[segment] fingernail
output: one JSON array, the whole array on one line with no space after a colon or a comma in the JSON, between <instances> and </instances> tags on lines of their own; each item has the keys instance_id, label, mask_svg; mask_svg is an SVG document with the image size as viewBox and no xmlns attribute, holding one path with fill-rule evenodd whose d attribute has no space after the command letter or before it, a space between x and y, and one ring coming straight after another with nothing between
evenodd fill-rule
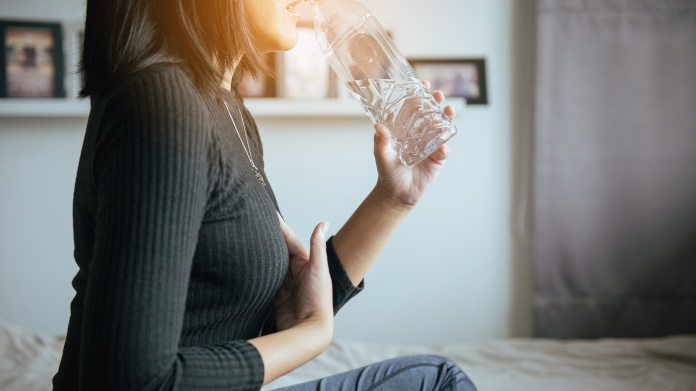
<instances>
[{"instance_id":1,"label":"fingernail","mask_svg":"<svg viewBox=\"0 0 696 391\"><path fill-rule=\"evenodd\" d=\"M323 221L322 226L320 229L322 236L326 237L326 234L330 225L328 222L324 222Z\"/></svg>"}]
</instances>

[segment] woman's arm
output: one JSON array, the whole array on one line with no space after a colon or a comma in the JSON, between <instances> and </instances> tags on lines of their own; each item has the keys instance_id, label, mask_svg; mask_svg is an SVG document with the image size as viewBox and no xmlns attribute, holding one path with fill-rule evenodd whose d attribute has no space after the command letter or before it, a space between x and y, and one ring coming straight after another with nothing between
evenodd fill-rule
<instances>
[{"instance_id":1,"label":"woman's arm","mask_svg":"<svg viewBox=\"0 0 696 391\"><path fill-rule=\"evenodd\" d=\"M442 169L449 152L447 145L441 146L428 158L413 168L407 168L402 165L397 154L390 145L391 137L387 129L378 123L375 127L375 156L379 176L377 185L354 213L348 221L334 236L333 245L351 281L357 286L362 280L397 228L416 204L428 190ZM452 121L456 114L452 106L446 106L445 113ZM442 92L434 92L433 95L440 104L444 99Z\"/></svg>"},{"instance_id":2,"label":"woman's arm","mask_svg":"<svg viewBox=\"0 0 696 391\"><path fill-rule=\"evenodd\" d=\"M341 229L334 236L333 241L334 247L349 277L355 286L361 282L369 269L382 251L393 234L415 205L404 204L388 195L384 190L376 186Z\"/></svg>"},{"instance_id":3,"label":"woman's arm","mask_svg":"<svg viewBox=\"0 0 696 391\"><path fill-rule=\"evenodd\" d=\"M260 352L264 365L264 373L263 384L265 385L281 376L286 374L308 362L323 352L329 345L333 336L333 320L332 316L330 321L325 319L315 319L306 321L288 329L253 339L248 341Z\"/></svg>"}]
</instances>

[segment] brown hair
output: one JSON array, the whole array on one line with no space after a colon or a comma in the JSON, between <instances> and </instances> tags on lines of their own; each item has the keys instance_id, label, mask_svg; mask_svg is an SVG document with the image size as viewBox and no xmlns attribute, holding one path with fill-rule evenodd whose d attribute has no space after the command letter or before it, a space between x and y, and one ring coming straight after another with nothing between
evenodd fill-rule
<instances>
[{"instance_id":1,"label":"brown hair","mask_svg":"<svg viewBox=\"0 0 696 391\"><path fill-rule=\"evenodd\" d=\"M244 75L249 74L253 77L272 73L252 39L249 26L245 17L243 0L87 0L84 42L79 70L83 73L84 83L79 97L88 97L98 93L105 85L134 72L155 64L169 62L180 64L191 76L198 88L204 93L215 94L223 80L225 70L231 69L238 54L245 53L234 73L231 88L237 91Z\"/></svg>"}]
</instances>

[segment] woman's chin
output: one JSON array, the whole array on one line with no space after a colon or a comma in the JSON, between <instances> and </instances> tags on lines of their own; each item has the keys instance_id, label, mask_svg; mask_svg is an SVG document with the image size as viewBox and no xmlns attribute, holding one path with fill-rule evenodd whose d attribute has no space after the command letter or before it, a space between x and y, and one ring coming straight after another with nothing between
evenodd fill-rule
<instances>
[{"instance_id":1,"label":"woman's chin","mask_svg":"<svg viewBox=\"0 0 696 391\"><path fill-rule=\"evenodd\" d=\"M267 34L264 38L257 40L257 46L261 52L269 52L288 51L295 47L298 41L298 31L296 26L293 22L276 30L271 34Z\"/></svg>"},{"instance_id":2,"label":"woman's chin","mask_svg":"<svg viewBox=\"0 0 696 391\"><path fill-rule=\"evenodd\" d=\"M295 43L289 44L283 47L283 49L278 50L280 51L288 51L292 49L296 46L297 42L298 41L293 42Z\"/></svg>"},{"instance_id":3,"label":"woman's chin","mask_svg":"<svg viewBox=\"0 0 696 391\"><path fill-rule=\"evenodd\" d=\"M292 49L297 45L298 39L298 33L296 28L292 29L292 33L284 36L284 39L279 42L278 43L279 49L275 51L287 51Z\"/></svg>"}]
</instances>

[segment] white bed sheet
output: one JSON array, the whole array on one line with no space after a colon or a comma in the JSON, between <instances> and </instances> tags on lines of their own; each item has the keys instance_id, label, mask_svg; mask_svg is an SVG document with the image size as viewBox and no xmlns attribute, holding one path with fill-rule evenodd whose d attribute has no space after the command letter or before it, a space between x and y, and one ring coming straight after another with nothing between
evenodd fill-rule
<instances>
[{"instance_id":1,"label":"white bed sheet","mask_svg":"<svg viewBox=\"0 0 696 391\"><path fill-rule=\"evenodd\" d=\"M57 370L61 355L64 342L64 337L50 337L30 332L18 326L0 320L0 391L44 391L52 389L51 379Z\"/></svg>"},{"instance_id":2,"label":"white bed sheet","mask_svg":"<svg viewBox=\"0 0 696 391\"><path fill-rule=\"evenodd\" d=\"M590 341L567 341L532 339L511 339L480 343L464 343L439 346L405 347L339 341L335 341L326 352L313 361L268 385L264 390L269 390L314 379L341 372L393 357L415 354L434 354L444 356L459 364L469 376L480 391L544 391L548 390L581 391L618 391L625 390L696 391L696 336L677 336L668 338L637 340L610 339Z\"/></svg>"},{"instance_id":3,"label":"white bed sheet","mask_svg":"<svg viewBox=\"0 0 696 391\"><path fill-rule=\"evenodd\" d=\"M263 388L269 390L327 376L393 357L414 354L435 354L450 358L463 368L481 391L507 390L522 391L568 390L597 391L611 390L696 391L696 336L676 336L667 338L640 340L559 341L555 340L514 339L477 343L462 343L443 346L418 346L409 347L336 341L324 353L308 364ZM0 320L0 391L27 391L50 390L52 376L56 372L65 338L43 336Z\"/></svg>"}]
</instances>

